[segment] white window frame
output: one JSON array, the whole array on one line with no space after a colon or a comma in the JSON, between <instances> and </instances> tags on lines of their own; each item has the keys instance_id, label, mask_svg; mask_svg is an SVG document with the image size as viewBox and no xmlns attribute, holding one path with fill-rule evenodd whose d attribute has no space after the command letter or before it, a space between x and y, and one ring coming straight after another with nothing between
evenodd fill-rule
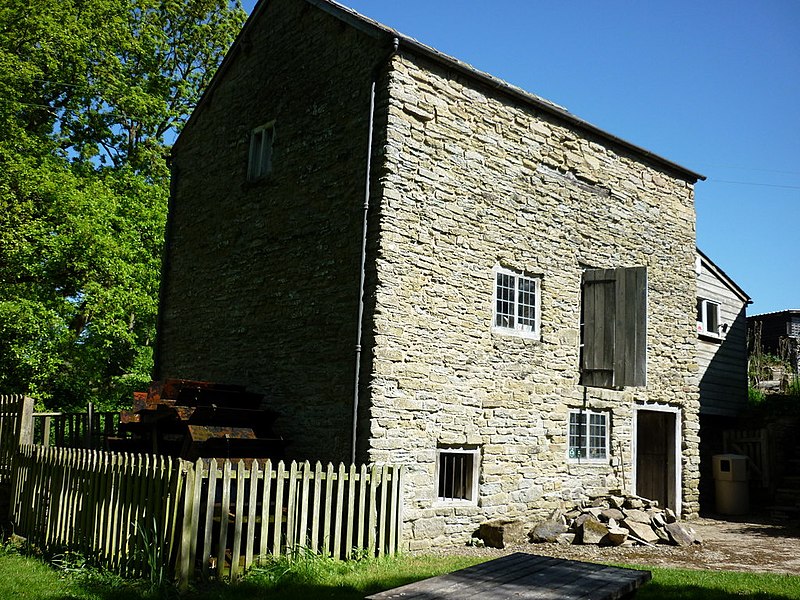
<instances>
[{"instance_id":1,"label":"white window frame","mask_svg":"<svg viewBox=\"0 0 800 600\"><path fill-rule=\"evenodd\" d=\"M275 136L275 120L251 130L248 157L248 166L247 177L248 181L254 182L266 178L272 171L272 161L273 147Z\"/></svg>"},{"instance_id":2,"label":"white window frame","mask_svg":"<svg viewBox=\"0 0 800 600\"><path fill-rule=\"evenodd\" d=\"M435 488L434 492L438 503L452 503L476 505L478 498L478 492L480 457L480 451L478 447L449 447L443 446L437 448L434 482ZM462 482L463 493L457 497L455 495L447 496L442 494L442 484L439 477L447 477L447 466L442 462L447 460L449 456L455 460L471 458L471 464L467 465L467 472L462 472L461 476L467 481Z\"/></svg>"},{"instance_id":3,"label":"white window frame","mask_svg":"<svg viewBox=\"0 0 800 600\"><path fill-rule=\"evenodd\" d=\"M510 335L539 340L540 336L541 310L541 276L534 276L504 268L496 265L493 270L493 291L492 332ZM522 297L525 292L520 290L520 280L531 282L534 286L533 325L527 324L520 324L520 307L526 305ZM513 313L503 313L498 310L498 303L510 303ZM513 282L513 288L506 286L501 288L499 280L501 276L507 278L511 278ZM513 298L501 297L499 293L503 289L513 292ZM497 323L505 318L510 318L511 324ZM522 318L530 320L530 315Z\"/></svg>"},{"instance_id":4,"label":"white window frame","mask_svg":"<svg viewBox=\"0 0 800 600\"><path fill-rule=\"evenodd\" d=\"M697 330L698 334L719 339L722 339L721 304L715 301L703 298L698 298L697 303L698 316L697 325ZM711 307L714 307L716 314L716 327L710 327L709 319Z\"/></svg>"},{"instance_id":5,"label":"white window frame","mask_svg":"<svg viewBox=\"0 0 800 600\"><path fill-rule=\"evenodd\" d=\"M573 409L569 411L567 423L567 460L572 463L608 464L610 457L610 439L611 413L606 411L596 411L585 409ZM590 449L599 447L589 445L592 439L596 439L600 436L592 435L591 429L593 417L602 419L603 432L602 441L602 456L589 457ZM582 428L583 432L573 433L573 416L586 415L583 423L576 423L575 425ZM580 452L574 451L574 448L578 450L584 449L586 456L581 456ZM573 444L573 439L581 440L577 444Z\"/></svg>"}]
</instances>

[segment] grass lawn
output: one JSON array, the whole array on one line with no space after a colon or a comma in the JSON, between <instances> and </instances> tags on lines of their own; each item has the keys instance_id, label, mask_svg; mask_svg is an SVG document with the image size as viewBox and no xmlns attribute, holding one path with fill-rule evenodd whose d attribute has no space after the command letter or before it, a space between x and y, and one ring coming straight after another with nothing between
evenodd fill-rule
<instances>
[{"instance_id":1,"label":"grass lawn","mask_svg":"<svg viewBox=\"0 0 800 600\"><path fill-rule=\"evenodd\" d=\"M361 600L365 595L478 563L484 559L469 557L402 556L346 563L314 557L277 561L266 568L253 570L244 581L236 585L211 584L193 589L186 597L201 600L238 600L264 598L271 600L315 598L341 600ZM57 570L39 560L12 553L0 553L0 600L16 598L38 600L153 600L178 597L174 589L150 590L147 581L130 582L92 569L75 568L64 570ZM637 600L685 599L720 600L727 598L769 600L800 599L800 576L638 567L633 568L647 568L653 572L653 580L638 591Z\"/></svg>"}]
</instances>

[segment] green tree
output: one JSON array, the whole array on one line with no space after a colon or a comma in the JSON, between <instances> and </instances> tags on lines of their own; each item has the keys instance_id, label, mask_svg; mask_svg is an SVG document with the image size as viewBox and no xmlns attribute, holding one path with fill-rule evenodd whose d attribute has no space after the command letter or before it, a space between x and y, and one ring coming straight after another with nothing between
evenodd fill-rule
<instances>
[{"instance_id":1,"label":"green tree","mask_svg":"<svg viewBox=\"0 0 800 600\"><path fill-rule=\"evenodd\" d=\"M90 401L107 406L130 404L130 391L147 386L152 365L159 275L168 192L168 171L165 160L170 144L180 130L245 19L240 5L220 0L7 0L0 9L0 393L26 392L60 409L81 406Z\"/></svg>"}]
</instances>

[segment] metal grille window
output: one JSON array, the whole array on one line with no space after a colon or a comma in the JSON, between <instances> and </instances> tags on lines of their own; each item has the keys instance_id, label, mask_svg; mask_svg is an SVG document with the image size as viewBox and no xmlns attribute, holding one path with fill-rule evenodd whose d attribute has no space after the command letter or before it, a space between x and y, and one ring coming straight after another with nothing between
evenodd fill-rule
<instances>
[{"instance_id":1,"label":"metal grille window","mask_svg":"<svg viewBox=\"0 0 800 600\"><path fill-rule=\"evenodd\" d=\"M248 171L248 181L256 181L266 177L272 172L272 159L274 136L275 131L274 122L272 122L254 129L251 133L250 140Z\"/></svg>"},{"instance_id":2,"label":"metal grille window","mask_svg":"<svg viewBox=\"0 0 800 600\"><path fill-rule=\"evenodd\" d=\"M528 337L539 337L540 283L540 278L532 278L497 267L495 271L495 288L493 330Z\"/></svg>"},{"instance_id":3,"label":"metal grille window","mask_svg":"<svg viewBox=\"0 0 800 600\"><path fill-rule=\"evenodd\" d=\"M437 452L437 498L441 501L466 501L477 502L478 460L478 449L452 448L440 448Z\"/></svg>"},{"instance_id":4,"label":"metal grille window","mask_svg":"<svg viewBox=\"0 0 800 600\"><path fill-rule=\"evenodd\" d=\"M569 458L573 460L603 461L608 458L608 414L589 411L571 411L569 415L569 424L568 441L569 445L568 454Z\"/></svg>"}]
</instances>

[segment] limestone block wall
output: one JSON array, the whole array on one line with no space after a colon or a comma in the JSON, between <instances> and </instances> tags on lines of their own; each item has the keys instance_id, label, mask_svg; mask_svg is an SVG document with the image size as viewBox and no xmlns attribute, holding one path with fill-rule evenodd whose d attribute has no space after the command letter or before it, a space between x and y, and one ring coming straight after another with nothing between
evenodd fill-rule
<instances>
[{"instance_id":1,"label":"limestone block wall","mask_svg":"<svg viewBox=\"0 0 800 600\"><path fill-rule=\"evenodd\" d=\"M698 454L698 403L695 349L695 219L692 182L547 115L410 54L401 54L392 61L375 275L374 343L368 442L371 461L402 462L409 464L406 539L409 549L461 543L487 518L523 516L534 519L576 498L631 484L633 407L637 404L658 403L681 409L683 512L688 517L697 512ZM586 389L579 385L580 298L582 269L646 265L648 277L647 386L620 390ZM541 339L535 340L491 333L494 265L541 277ZM475 504L437 501L434 479L437 445L472 445L480 450L479 498ZM611 412L611 457L606 465L577 465L567 460L568 409L584 407Z\"/></svg>"},{"instance_id":2,"label":"limestone block wall","mask_svg":"<svg viewBox=\"0 0 800 600\"><path fill-rule=\"evenodd\" d=\"M371 76L376 61L386 54L373 39L302 0L271 0L235 49L226 72L194 116L174 148L175 176L163 294L157 378L180 377L241 384L267 395L269 406L280 413L274 430L290 442L287 452L291 459L349 460L363 203ZM247 182L249 139L251 130L274 120L273 174L260 182Z\"/></svg>"}]
</instances>

